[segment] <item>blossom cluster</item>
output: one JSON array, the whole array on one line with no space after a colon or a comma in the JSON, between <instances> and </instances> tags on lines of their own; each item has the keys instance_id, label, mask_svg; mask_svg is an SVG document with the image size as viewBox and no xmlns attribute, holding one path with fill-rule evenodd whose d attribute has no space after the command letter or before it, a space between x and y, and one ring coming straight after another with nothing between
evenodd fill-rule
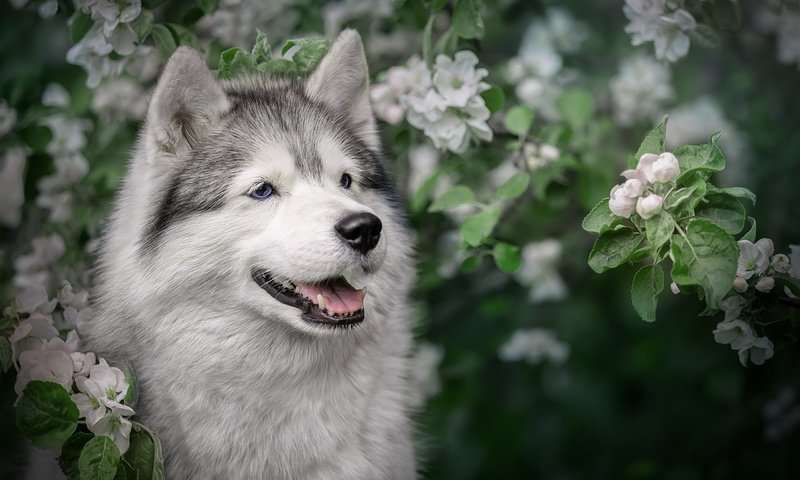
<instances>
[{"instance_id":1,"label":"blossom cluster","mask_svg":"<svg viewBox=\"0 0 800 480\"><path fill-rule=\"evenodd\" d=\"M671 74L669 66L659 62L646 55L638 54L624 60L620 65L618 74L610 80L609 85L614 112L615 121L622 126L629 126L638 121L649 121L663 113L663 106L675 97L675 93L671 83Z\"/></svg>"},{"instance_id":2,"label":"blossom cluster","mask_svg":"<svg viewBox=\"0 0 800 480\"><path fill-rule=\"evenodd\" d=\"M117 446L123 455L128 449L132 424L129 419L135 412L130 406L123 404L130 386L125 374L118 368L111 367L105 359L96 357L94 353L79 352L79 338L73 326L89 313L87 292L74 292L70 283L65 283L59 291L56 298L49 299L47 292L42 286L36 285L22 289L11 306L5 309L4 315L19 320L8 340L11 346L12 361L18 372L15 387L16 394L22 396L29 381L40 381L57 383L69 392L89 430L96 435L109 437ZM67 331L64 339L59 330Z\"/></svg>"},{"instance_id":3,"label":"blossom cluster","mask_svg":"<svg viewBox=\"0 0 800 480\"><path fill-rule=\"evenodd\" d=\"M541 241L530 243L523 247L521 253L522 262L520 268L515 274L516 279L522 284L530 287L528 298L533 303L539 303L547 301L556 301L563 300L567 295L567 287L557 269L557 265L561 258L562 252L562 245L557 239L546 239Z\"/></svg>"},{"instance_id":4,"label":"blossom cluster","mask_svg":"<svg viewBox=\"0 0 800 480\"><path fill-rule=\"evenodd\" d=\"M791 245L791 256L775 252L772 239L762 238L754 243L747 240L740 240L738 244L740 252L736 276L732 286L734 293L722 302L721 307L725 313L725 319L718 324L713 333L716 342L723 344L729 344L733 350L737 350L741 364L746 365L748 359L755 364L760 365L773 356L774 350L773 343L765 336L758 337L755 333L748 308L754 297L743 296L752 288L758 294L768 294L775 288L775 275L788 275L793 278L800 279L800 245ZM794 298L792 292L787 287L783 292L788 296Z\"/></svg>"},{"instance_id":5,"label":"blossom cluster","mask_svg":"<svg viewBox=\"0 0 800 480\"><path fill-rule=\"evenodd\" d=\"M423 131L438 149L446 149L459 154L464 153L473 137L485 141L491 141L494 135L487 123L490 112L480 94L491 87L482 81L488 74L487 69L477 68L478 57L470 51L459 51L452 58L445 55L438 55L432 70L418 57L412 57L404 67L393 67L386 72L385 81L373 86L370 93L375 114L387 123L396 124L406 118L411 125Z\"/></svg>"},{"instance_id":6,"label":"blossom cluster","mask_svg":"<svg viewBox=\"0 0 800 480\"><path fill-rule=\"evenodd\" d=\"M63 110L45 117L40 122L52 132L52 138L45 149L54 159L55 172L40 179L37 185L39 192L35 205L50 212L49 219L55 223L64 223L72 214L73 193L71 187L87 175L89 168L88 162L81 152L87 143L86 132L92 128L92 121L71 116L64 111L70 105L70 95L61 84L51 83L43 93L42 104Z\"/></svg>"},{"instance_id":7,"label":"blossom cluster","mask_svg":"<svg viewBox=\"0 0 800 480\"><path fill-rule=\"evenodd\" d=\"M155 47L138 44L137 36L131 25L142 13L141 0L124 0L120 1L102 0L79 0L80 9L95 22L81 40L70 48L66 56L67 62L83 67L88 76L87 85L93 88L98 86L104 77L117 77L127 68L130 73L139 76L155 75L151 64L159 62Z\"/></svg>"},{"instance_id":8,"label":"blossom cluster","mask_svg":"<svg viewBox=\"0 0 800 480\"><path fill-rule=\"evenodd\" d=\"M776 36L778 55L778 60L785 64L794 64L800 66L800 11L796 8L778 0L767 0L759 3L759 9L756 13L756 25L765 33L771 33Z\"/></svg>"},{"instance_id":9,"label":"blossom cluster","mask_svg":"<svg viewBox=\"0 0 800 480\"><path fill-rule=\"evenodd\" d=\"M680 169L678 161L674 154L667 152L659 154L647 153L641 156L635 169L626 170L621 174L628 180L613 187L610 193L609 208L613 214L625 218L630 218L635 211L642 219L648 219L660 213L663 207L663 197L653 191L652 185L674 182L680 174Z\"/></svg>"},{"instance_id":10,"label":"blossom cluster","mask_svg":"<svg viewBox=\"0 0 800 480\"><path fill-rule=\"evenodd\" d=\"M564 86L571 82L575 76L574 73L564 68L564 55L575 53L588 37L588 29L584 24L574 19L566 10L559 8L549 8L544 17L534 18L525 33L516 56L509 60L506 66L505 73L506 80L516 85L515 92L520 101L531 108L548 120L556 120L560 117L554 103L563 91Z\"/></svg>"},{"instance_id":11,"label":"blossom cluster","mask_svg":"<svg viewBox=\"0 0 800 480\"><path fill-rule=\"evenodd\" d=\"M505 361L516 361L523 360L532 365L540 364L546 362L556 365L562 365L570 356L570 346L557 339L554 333L550 330L542 328L518 329L507 342L500 347L499 354L500 358Z\"/></svg>"},{"instance_id":12,"label":"blossom cluster","mask_svg":"<svg viewBox=\"0 0 800 480\"><path fill-rule=\"evenodd\" d=\"M674 62L687 55L690 45L689 35L697 26L696 20L689 12L682 8L678 8L674 3L667 0L626 0L623 12L630 22L624 30L631 35L631 41L634 47L649 42L653 42L655 47L655 55L658 60Z\"/></svg>"}]
</instances>

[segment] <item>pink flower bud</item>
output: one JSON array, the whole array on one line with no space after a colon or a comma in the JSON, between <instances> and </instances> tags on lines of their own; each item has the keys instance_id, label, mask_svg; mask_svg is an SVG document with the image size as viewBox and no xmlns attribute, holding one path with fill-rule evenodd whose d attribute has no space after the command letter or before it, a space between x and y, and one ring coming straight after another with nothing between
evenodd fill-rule
<instances>
[{"instance_id":1,"label":"pink flower bud","mask_svg":"<svg viewBox=\"0 0 800 480\"><path fill-rule=\"evenodd\" d=\"M652 194L645 197L639 197L636 207L637 213L644 219L648 219L661 212L663 203L663 199L658 195Z\"/></svg>"},{"instance_id":2,"label":"pink flower bud","mask_svg":"<svg viewBox=\"0 0 800 480\"><path fill-rule=\"evenodd\" d=\"M610 194L609 205L611 212L618 216L625 218L630 218L636 207L636 199L627 197L624 190L623 185L616 185L612 190Z\"/></svg>"},{"instance_id":3,"label":"pink flower bud","mask_svg":"<svg viewBox=\"0 0 800 480\"><path fill-rule=\"evenodd\" d=\"M774 278L765 276L765 277L760 278L757 282L755 286L756 290L763 293L768 293L774 288L775 282Z\"/></svg>"},{"instance_id":4,"label":"pink flower bud","mask_svg":"<svg viewBox=\"0 0 800 480\"><path fill-rule=\"evenodd\" d=\"M789 257L784 254L777 254L772 257L771 261L771 265L774 270L779 273L787 273L791 267L791 263Z\"/></svg>"},{"instance_id":5,"label":"pink flower bud","mask_svg":"<svg viewBox=\"0 0 800 480\"><path fill-rule=\"evenodd\" d=\"M652 179L648 178L649 181L654 182L660 182L665 183L674 181L680 175L680 168L677 158L672 153L664 152L652 163L651 171Z\"/></svg>"},{"instance_id":6,"label":"pink flower bud","mask_svg":"<svg viewBox=\"0 0 800 480\"><path fill-rule=\"evenodd\" d=\"M733 288L736 292L741 293L743 293L747 291L748 286L747 281L743 278L739 276L738 276L734 279L733 284Z\"/></svg>"}]
</instances>

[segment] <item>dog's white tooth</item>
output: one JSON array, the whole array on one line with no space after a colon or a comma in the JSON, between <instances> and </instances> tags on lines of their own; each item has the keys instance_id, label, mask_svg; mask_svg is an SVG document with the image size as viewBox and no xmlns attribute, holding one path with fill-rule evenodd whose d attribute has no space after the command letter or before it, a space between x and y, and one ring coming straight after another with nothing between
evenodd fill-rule
<instances>
[{"instance_id":1,"label":"dog's white tooth","mask_svg":"<svg viewBox=\"0 0 800 480\"><path fill-rule=\"evenodd\" d=\"M318 294L317 297L317 299L318 305L321 310L325 310L325 303L324 298L322 294Z\"/></svg>"}]
</instances>

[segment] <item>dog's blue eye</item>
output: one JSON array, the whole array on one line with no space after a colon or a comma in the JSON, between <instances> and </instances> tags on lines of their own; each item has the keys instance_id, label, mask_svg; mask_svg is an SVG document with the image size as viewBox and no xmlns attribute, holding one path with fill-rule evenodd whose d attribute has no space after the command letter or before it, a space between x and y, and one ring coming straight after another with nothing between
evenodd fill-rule
<instances>
[{"instance_id":1,"label":"dog's blue eye","mask_svg":"<svg viewBox=\"0 0 800 480\"><path fill-rule=\"evenodd\" d=\"M340 180L340 184L343 188L348 189L351 187L352 181L352 177L348 174L344 173L346 174L343 174Z\"/></svg>"},{"instance_id":2,"label":"dog's blue eye","mask_svg":"<svg viewBox=\"0 0 800 480\"><path fill-rule=\"evenodd\" d=\"M263 182L256 185L252 188L248 194L250 197L261 200L261 199L265 199L272 195L274 191L273 185Z\"/></svg>"}]
</instances>

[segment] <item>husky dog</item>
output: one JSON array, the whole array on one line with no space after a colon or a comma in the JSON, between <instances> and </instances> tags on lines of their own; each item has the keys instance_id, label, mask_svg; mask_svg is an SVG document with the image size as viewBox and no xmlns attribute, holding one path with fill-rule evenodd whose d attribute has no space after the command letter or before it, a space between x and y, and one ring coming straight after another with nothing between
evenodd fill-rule
<instances>
[{"instance_id":1,"label":"husky dog","mask_svg":"<svg viewBox=\"0 0 800 480\"><path fill-rule=\"evenodd\" d=\"M138 381L137 414L162 439L167 479L407 479L416 477L409 412L412 396L408 386L411 334L407 296L414 277L409 233L379 152L380 144L368 97L368 70L360 36L351 29L340 34L318 67L305 81L255 75L231 81L218 81L197 52L181 46L166 64L149 106L147 117L103 240L93 287L94 318L78 325L84 348L112 361L131 361Z\"/></svg>"}]
</instances>

